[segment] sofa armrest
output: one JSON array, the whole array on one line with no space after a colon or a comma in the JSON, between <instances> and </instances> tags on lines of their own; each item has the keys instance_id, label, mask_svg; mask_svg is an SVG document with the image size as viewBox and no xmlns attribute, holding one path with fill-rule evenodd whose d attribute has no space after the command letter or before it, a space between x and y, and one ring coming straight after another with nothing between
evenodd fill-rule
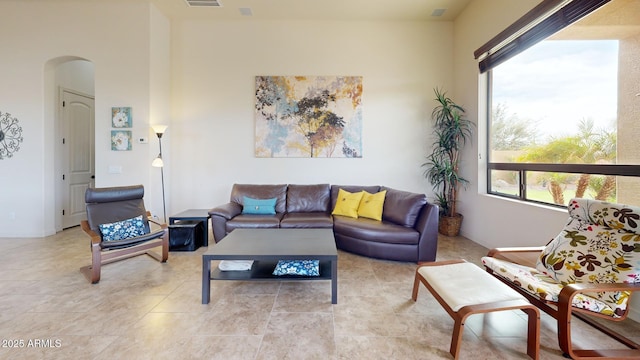
<instances>
[{"instance_id":1,"label":"sofa armrest","mask_svg":"<svg viewBox=\"0 0 640 360\"><path fill-rule=\"evenodd\" d=\"M423 206L414 227L420 234L418 249L418 257L417 262L426 262L435 261L436 259L438 236L439 207L434 204L428 203Z\"/></svg>"},{"instance_id":2,"label":"sofa armrest","mask_svg":"<svg viewBox=\"0 0 640 360\"><path fill-rule=\"evenodd\" d=\"M227 221L233 218L238 215L242 212L242 206L234 202L228 202L230 203L223 204L209 210L209 214L211 219L212 228L214 239L216 243L226 236L226 225Z\"/></svg>"},{"instance_id":3,"label":"sofa armrest","mask_svg":"<svg viewBox=\"0 0 640 360\"><path fill-rule=\"evenodd\" d=\"M242 208L239 204L232 202L228 202L230 203L223 204L209 210L209 215L213 217L214 216L219 216L229 220L236 216L242 212Z\"/></svg>"}]
</instances>

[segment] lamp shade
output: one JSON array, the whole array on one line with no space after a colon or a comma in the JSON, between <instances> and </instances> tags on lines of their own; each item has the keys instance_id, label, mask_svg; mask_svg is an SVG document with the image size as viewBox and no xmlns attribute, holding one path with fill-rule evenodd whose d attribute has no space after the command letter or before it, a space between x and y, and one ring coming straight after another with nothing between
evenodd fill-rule
<instances>
[{"instance_id":1,"label":"lamp shade","mask_svg":"<svg viewBox=\"0 0 640 360\"><path fill-rule=\"evenodd\" d=\"M153 131L157 134L163 134L166 130L168 126L166 125L152 125L152 127Z\"/></svg>"},{"instance_id":2,"label":"lamp shade","mask_svg":"<svg viewBox=\"0 0 640 360\"><path fill-rule=\"evenodd\" d=\"M152 162L152 167L163 167L164 165L163 161L161 156L157 156Z\"/></svg>"}]
</instances>

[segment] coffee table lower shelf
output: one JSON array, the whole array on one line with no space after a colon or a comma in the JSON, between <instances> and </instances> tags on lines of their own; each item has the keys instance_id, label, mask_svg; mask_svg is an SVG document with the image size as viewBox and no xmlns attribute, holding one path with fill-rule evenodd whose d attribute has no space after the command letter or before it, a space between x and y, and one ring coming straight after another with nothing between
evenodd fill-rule
<instances>
[{"instance_id":1,"label":"coffee table lower shelf","mask_svg":"<svg viewBox=\"0 0 640 360\"><path fill-rule=\"evenodd\" d=\"M288 280L331 280L331 261L320 261L319 266L319 276L280 275L272 275L278 261L261 261L254 261L251 270L241 271L222 271L217 267L211 269L210 280L225 280L248 281Z\"/></svg>"},{"instance_id":2,"label":"coffee table lower shelf","mask_svg":"<svg viewBox=\"0 0 640 360\"><path fill-rule=\"evenodd\" d=\"M338 258L334 235L331 228L302 228L244 229L234 230L202 255L202 304L208 304L210 300L210 286L212 280L261 281L331 280L331 304L337 304L337 284L338 272L337 266ZM318 260L320 264L320 276L315 277L305 276L277 276L272 274L279 260ZM212 266L214 262L219 260L253 260L252 269L245 271L222 271L216 266Z\"/></svg>"},{"instance_id":3,"label":"coffee table lower shelf","mask_svg":"<svg viewBox=\"0 0 640 360\"><path fill-rule=\"evenodd\" d=\"M273 271L277 264L278 260L255 260L252 266L251 270L241 271L222 271L217 267L211 267L211 260L204 260L203 268L202 297L202 304L208 304L210 297L210 281L215 280L248 281L290 281L313 280L331 280L332 295L331 298L332 304L337 304L337 261L319 261L319 276L278 275L273 275Z\"/></svg>"}]
</instances>

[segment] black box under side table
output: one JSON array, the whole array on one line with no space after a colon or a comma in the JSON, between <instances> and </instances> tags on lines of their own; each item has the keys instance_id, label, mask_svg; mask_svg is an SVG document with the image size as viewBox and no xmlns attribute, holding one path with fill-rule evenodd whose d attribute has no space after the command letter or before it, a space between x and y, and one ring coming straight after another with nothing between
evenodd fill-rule
<instances>
[{"instance_id":1,"label":"black box under side table","mask_svg":"<svg viewBox=\"0 0 640 360\"><path fill-rule=\"evenodd\" d=\"M194 251L203 245L204 224L202 221L180 220L169 226L169 251Z\"/></svg>"},{"instance_id":2,"label":"black box under side table","mask_svg":"<svg viewBox=\"0 0 640 360\"><path fill-rule=\"evenodd\" d=\"M204 226L203 237L203 246L208 246L208 239L209 227L208 225L210 216L207 209L189 209L176 214L169 217L169 225L173 224L177 221L202 221Z\"/></svg>"}]
</instances>

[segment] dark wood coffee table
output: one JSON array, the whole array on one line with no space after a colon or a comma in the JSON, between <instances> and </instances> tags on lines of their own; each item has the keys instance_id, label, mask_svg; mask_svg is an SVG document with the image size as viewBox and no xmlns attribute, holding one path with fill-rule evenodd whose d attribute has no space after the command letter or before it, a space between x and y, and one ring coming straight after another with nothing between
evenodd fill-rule
<instances>
[{"instance_id":1,"label":"dark wood coffee table","mask_svg":"<svg viewBox=\"0 0 640 360\"><path fill-rule=\"evenodd\" d=\"M206 251L203 255L202 290L202 303L207 304L210 300L210 280L216 280L256 281L275 280L331 280L332 294L332 303L337 305L337 251L332 229L281 229L236 229ZM271 274L279 260L320 260L320 276L303 276L289 275L279 276ZM217 267L211 268L212 260L255 260L251 270L243 271L222 271Z\"/></svg>"}]
</instances>

